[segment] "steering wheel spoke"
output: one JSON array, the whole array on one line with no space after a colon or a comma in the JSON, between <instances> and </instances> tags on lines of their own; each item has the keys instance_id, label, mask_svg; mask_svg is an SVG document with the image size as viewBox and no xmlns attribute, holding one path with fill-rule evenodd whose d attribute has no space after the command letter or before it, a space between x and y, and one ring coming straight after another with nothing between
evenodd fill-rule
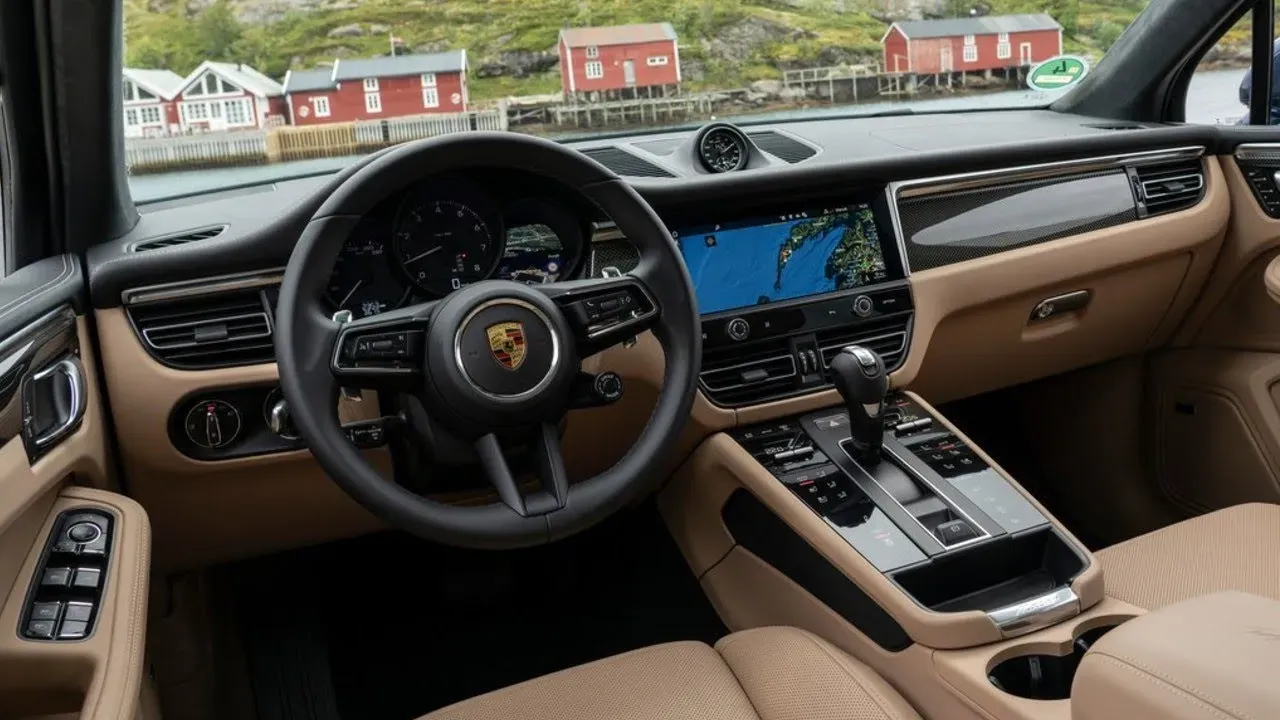
<instances>
[{"instance_id":1,"label":"steering wheel spoke","mask_svg":"<svg viewBox=\"0 0 1280 720\"><path fill-rule=\"evenodd\" d=\"M431 312L436 302L416 305L363 319L345 322L340 312L335 318L340 324L333 344L331 370L336 380L342 387L387 390L415 391L421 387L424 373L424 343Z\"/></svg>"},{"instance_id":2,"label":"steering wheel spoke","mask_svg":"<svg viewBox=\"0 0 1280 720\"><path fill-rule=\"evenodd\" d=\"M505 457L497 436L493 434L484 435L476 441L475 446L482 467L502 502L518 514L525 517L549 514L565 507L568 496L568 479L561 449L558 427L551 423L541 423L532 437L532 449L541 486L539 491L527 496L522 493Z\"/></svg>"},{"instance_id":3,"label":"steering wheel spoke","mask_svg":"<svg viewBox=\"0 0 1280 720\"><path fill-rule=\"evenodd\" d=\"M661 318L661 310L644 280L635 274L607 278L566 282L535 286L560 306L573 330L575 343L579 357L586 358L633 338L654 326Z\"/></svg>"}]
</instances>

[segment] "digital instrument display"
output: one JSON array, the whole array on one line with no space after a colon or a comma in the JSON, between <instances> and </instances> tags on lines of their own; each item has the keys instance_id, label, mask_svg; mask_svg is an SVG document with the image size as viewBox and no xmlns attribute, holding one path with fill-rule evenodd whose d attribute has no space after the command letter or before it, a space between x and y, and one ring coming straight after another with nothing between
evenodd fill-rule
<instances>
[{"instance_id":1,"label":"digital instrument display","mask_svg":"<svg viewBox=\"0 0 1280 720\"><path fill-rule=\"evenodd\" d=\"M708 314L860 287L892 279L871 204L857 204L677 230L674 234L694 284L701 313Z\"/></svg>"}]
</instances>

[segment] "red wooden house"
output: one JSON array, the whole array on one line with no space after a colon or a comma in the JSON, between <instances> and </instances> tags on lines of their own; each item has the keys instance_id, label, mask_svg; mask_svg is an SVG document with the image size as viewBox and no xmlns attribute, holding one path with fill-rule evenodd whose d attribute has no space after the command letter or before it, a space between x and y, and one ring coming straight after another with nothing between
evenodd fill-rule
<instances>
[{"instance_id":1,"label":"red wooden house","mask_svg":"<svg viewBox=\"0 0 1280 720\"><path fill-rule=\"evenodd\" d=\"M182 76L168 70L124 68L122 83L124 137L130 138L162 136L179 132L180 126L174 97L184 83Z\"/></svg>"},{"instance_id":2,"label":"red wooden house","mask_svg":"<svg viewBox=\"0 0 1280 720\"><path fill-rule=\"evenodd\" d=\"M910 73L919 75L996 70L1029 66L1062 54L1062 27L1047 14L1012 15L896 22L891 25L882 40L885 72Z\"/></svg>"},{"instance_id":3,"label":"red wooden house","mask_svg":"<svg viewBox=\"0 0 1280 720\"><path fill-rule=\"evenodd\" d=\"M561 31L558 45L563 91L567 98L598 92L619 96L629 89L632 95L638 95L637 89L679 87L681 76L676 32L669 22L592 28L568 28Z\"/></svg>"},{"instance_id":4,"label":"red wooden house","mask_svg":"<svg viewBox=\"0 0 1280 720\"><path fill-rule=\"evenodd\" d=\"M273 122L284 122L285 108L282 85L247 65L206 61L190 73L177 91L176 102L178 121L183 132L258 129L266 127Z\"/></svg>"},{"instance_id":5,"label":"red wooden house","mask_svg":"<svg viewBox=\"0 0 1280 720\"><path fill-rule=\"evenodd\" d=\"M285 77L284 90L290 122L296 126L428 114L466 111L469 102L466 75L466 50L439 53L395 56L360 59L336 60L331 68L291 71Z\"/></svg>"}]
</instances>

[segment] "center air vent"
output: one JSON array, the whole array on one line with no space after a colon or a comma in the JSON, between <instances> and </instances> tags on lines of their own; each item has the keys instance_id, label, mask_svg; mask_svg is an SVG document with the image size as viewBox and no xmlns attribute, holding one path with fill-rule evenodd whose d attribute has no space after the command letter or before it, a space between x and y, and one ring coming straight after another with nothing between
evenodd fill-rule
<instances>
[{"instance_id":1,"label":"center air vent","mask_svg":"<svg viewBox=\"0 0 1280 720\"><path fill-rule=\"evenodd\" d=\"M764 131L748 133L749 137L760 150L792 164L802 162L817 154L817 150L806 144L776 131Z\"/></svg>"},{"instance_id":2,"label":"center air vent","mask_svg":"<svg viewBox=\"0 0 1280 720\"><path fill-rule=\"evenodd\" d=\"M1205 185L1203 169L1199 160L1141 167L1129 170L1139 204L1141 217L1147 217L1180 210L1194 206L1203 198Z\"/></svg>"},{"instance_id":3,"label":"center air vent","mask_svg":"<svg viewBox=\"0 0 1280 720\"><path fill-rule=\"evenodd\" d=\"M581 150L582 154L586 155L618 174L622 176L667 178L675 176L658 166L630 153L615 147L599 147Z\"/></svg>"},{"instance_id":4,"label":"center air vent","mask_svg":"<svg viewBox=\"0 0 1280 720\"><path fill-rule=\"evenodd\" d=\"M262 290L256 289L211 295L187 300L165 301L133 306L128 312L149 353L165 364L179 369L204 369L273 362L274 355L272 319Z\"/></svg>"},{"instance_id":5,"label":"center air vent","mask_svg":"<svg viewBox=\"0 0 1280 720\"><path fill-rule=\"evenodd\" d=\"M176 234L140 241L132 247L132 252L141 252L190 243L215 237L221 234L227 229L224 225L183 232Z\"/></svg>"},{"instance_id":6,"label":"center air vent","mask_svg":"<svg viewBox=\"0 0 1280 720\"><path fill-rule=\"evenodd\" d=\"M703 391L717 405L728 407L751 405L830 387L825 372L832 358L845 346L856 344L872 349L882 356L889 371L897 369L903 362L908 345L911 312L904 312L888 316L810 333L766 339L704 350L700 379ZM803 368L814 365L804 356L813 357L815 348L821 357L822 373L810 372Z\"/></svg>"}]
</instances>

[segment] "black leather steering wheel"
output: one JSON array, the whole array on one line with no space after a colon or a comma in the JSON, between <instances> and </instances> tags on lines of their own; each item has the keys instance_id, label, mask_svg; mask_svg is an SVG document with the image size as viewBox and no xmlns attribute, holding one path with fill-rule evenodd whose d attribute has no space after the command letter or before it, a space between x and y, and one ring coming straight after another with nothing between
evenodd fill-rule
<instances>
[{"instance_id":1,"label":"black leather steering wheel","mask_svg":"<svg viewBox=\"0 0 1280 720\"><path fill-rule=\"evenodd\" d=\"M690 277L669 231L643 198L609 170L577 152L548 141L512 133L464 133L399 146L370 161L339 184L308 223L285 270L276 315L275 345L282 389L293 410L294 424L325 471L352 497L392 525L438 542L476 548L512 548L549 542L583 530L618 510L650 484L686 423L694 397L701 352L699 316ZM441 299L350 322L332 319L322 295L340 249L360 218L392 192L432 174L475 168L516 169L557 181L577 191L605 212L640 253L639 265L626 276L531 286L492 279L467 286ZM408 392L420 400L432 422L471 446L501 502L465 507L437 503L384 478L346 437L336 412L340 387ZM647 330L652 330L665 352L665 373L655 408L637 442L613 468L571 487L560 452L559 425L573 402L583 359ZM531 448L542 489L523 494L501 447L513 441Z\"/></svg>"}]
</instances>

